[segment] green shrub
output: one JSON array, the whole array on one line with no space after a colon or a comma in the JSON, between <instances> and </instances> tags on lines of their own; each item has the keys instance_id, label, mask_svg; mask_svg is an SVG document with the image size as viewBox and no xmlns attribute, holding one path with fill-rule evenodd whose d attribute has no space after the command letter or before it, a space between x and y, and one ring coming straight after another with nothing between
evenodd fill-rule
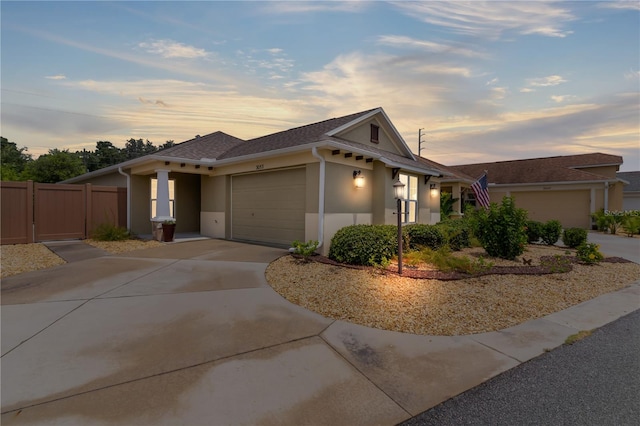
<instances>
[{"instance_id":1,"label":"green shrub","mask_svg":"<svg viewBox=\"0 0 640 426\"><path fill-rule=\"evenodd\" d=\"M531 220L526 222L526 227L527 237L528 243L536 243L540 240L542 232L543 223L536 221Z\"/></svg>"},{"instance_id":2,"label":"green shrub","mask_svg":"<svg viewBox=\"0 0 640 426\"><path fill-rule=\"evenodd\" d=\"M442 192L440 198L440 211L442 219L446 219L450 217L453 213L453 207L456 202L459 201L459 198L453 198L452 194L447 192Z\"/></svg>"},{"instance_id":3,"label":"green shrub","mask_svg":"<svg viewBox=\"0 0 640 426\"><path fill-rule=\"evenodd\" d=\"M318 246L319 242L310 240L306 243L301 242L296 240L291 244L294 249L293 253L301 256L305 262L310 260L308 258L314 254Z\"/></svg>"},{"instance_id":4,"label":"green shrub","mask_svg":"<svg viewBox=\"0 0 640 426\"><path fill-rule=\"evenodd\" d=\"M131 235L127 229L123 227L119 227L109 223L103 223L98 225L95 230L91 234L91 238L95 240L102 241L118 241L125 240L129 239Z\"/></svg>"},{"instance_id":5,"label":"green shrub","mask_svg":"<svg viewBox=\"0 0 640 426\"><path fill-rule=\"evenodd\" d=\"M577 256L579 260L585 263L590 264L594 264L599 262L604 259L603 255L599 250L599 245L592 243L584 243L577 248Z\"/></svg>"},{"instance_id":6,"label":"green shrub","mask_svg":"<svg viewBox=\"0 0 640 426\"><path fill-rule=\"evenodd\" d=\"M336 232L331 240L331 246L329 252L329 258L342 263L373 266L382 264L390 259L397 254L397 227L394 225L354 225L342 228ZM407 239L403 237L403 247L408 247L408 243Z\"/></svg>"},{"instance_id":7,"label":"green shrub","mask_svg":"<svg viewBox=\"0 0 640 426\"><path fill-rule=\"evenodd\" d=\"M603 208L591 215L595 222L597 230L603 232L607 232L611 224L614 220L612 216L606 214Z\"/></svg>"},{"instance_id":8,"label":"green shrub","mask_svg":"<svg viewBox=\"0 0 640 426\"><path fill-rule=\"evenodd\" d=\"M408 253L404 260L405 264L412 266L416 266L422 263L427 263L432 265L440 271L447 272L455 271L470 274L475 274L487 271L494 266L493 262L486 261L484 258L472 259L467 256L453 256L450 249L445 245L437 250L433 250L428 248L424 248L419 251L415 251Z\"/></svg>"},{"instance_id":9,"label":"green shrub","mask_svg":"<svg viewBox=\"0 0 640 426\"><path fill-rule=\"evenodd\" d=\"M450 247L451 250L458 251L464 248L472 246L470 241L472 233L471 224L470 220L463 218L447 220L435 225L440 228L445 237L446 244Z\"/></svg>"},{"instance_id":10,"label":"green shrub","mask_svg":"<svg viewBox=\"0 0 640 426\"><path fill-rule=\"evenodd\" d=\"M632 237L635 234L640 234L640 216L625 216L624 221L623 219L622 227L628 237Z\"/></svg>"},{"instance_id":11,"label":"green shrub","mask_svg":"<svg viewBox=\"0 0 640 426\"><path fill-rule=\"evenodd\" d=\"M554 245L559 239L562 232L562 225L559 221L555 220L550 220L543 225L541 231L541 237L543 242L547 245Z\"/></svg>"},{"instance_id":12,"label":"green shrub","mask_svg":"<svg viewBox=\"0 0 640 426\"><path fill-rule=\"evenodd\" d=\"M563 231L562 236L562 240L564 245L571 248L576 248L582 244L587 242L587 232L585 229L577 228L568 228Z\"/></svg>"},{"instance_id":13,"label":"green shrub","mask_svg":"<svg viewBox=\"0 0 640 426\"><path fill-rule=\"evenodd\" d=\"M479 210L474 214L473 225L474 234L480 241L483 247L490 256L513 260L517 256L523 253L527 239L526 229L527 213L524 209L516 208L514 201L512 197L504 197L500 206L492 202L489 209L483 209Z\"/></svg>"},{"instance_id":14,"label":"green shrub","mask_svg":"<svg viewBox=\"0 0 640 426\"><path fill-rule=\"evenodd\" d=\"M434 225L420 224L412 224L403 227L403 232L407 235L409 242L409 249L416 250L422 247L427 247L436 250L446 244L446 239L444 234L440 228Z\"/></svg>"}]
</instances>

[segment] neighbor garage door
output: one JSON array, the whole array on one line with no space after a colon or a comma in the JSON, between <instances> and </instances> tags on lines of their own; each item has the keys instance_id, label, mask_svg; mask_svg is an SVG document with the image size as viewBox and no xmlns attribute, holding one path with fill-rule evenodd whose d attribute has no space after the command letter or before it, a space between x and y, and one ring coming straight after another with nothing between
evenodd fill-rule
<instances>
[{"instance_id":1,"label":"neighbor garage door","mask_svg":"<svg viewBox=\"0 0 640 426\"><path fill-rule=\"evenodd\" d=\"M305 237L305 181L306 173L304 168L275 171L232 176L232 238L237 240L254 241L289 246L295 240L303 241Z\"/></svg>"},{"instance_id":2,"label":"neighbor garage door","mask_svg":"<svg viewBox=\"0 0 640 426\"><path fill-rule=\"evenodd\" d=\"M544 222L554 219L560 221L564 228L574 227L578 227L586 229L590 228L590 190L562 191L557 191L549 190L547 191L523 192L512 192L511 194L515 199L516 207L527 209L529 219Z\"/></svg>"}]
</instances>

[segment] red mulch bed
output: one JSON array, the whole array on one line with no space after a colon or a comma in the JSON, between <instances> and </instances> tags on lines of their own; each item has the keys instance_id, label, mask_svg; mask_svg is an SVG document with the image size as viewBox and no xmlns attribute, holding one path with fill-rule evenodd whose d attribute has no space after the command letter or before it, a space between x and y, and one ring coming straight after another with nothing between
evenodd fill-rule
<instances>
[{"instance_id":1,"label":"red mulch bed","mask_svg":"<svg viewBox=\"0 0 640 426\"><path fill-rule=\"evenodd\" d=\"M429 270L423 270L406 266L403 269L403 277L422 279L433 279L446 281L451 280L457 280L488 275L540 275L569 272L573 269L573 264L580 263L575 256L543 256L539 258L544 265L526 266L528 265L516 266L494 266L486 270L474 274L470 274L459 272L448 272ZM310 260L320 263L354 269L365 270L373 270L377 268L369 266L343 264L323 256L319 255L313 255ZM607 257L601 262L610 263L633 263L626 259L618 257ZM395 273L399 272L397 266L391 266L381 271ZM297 258L301 258L301 256L293 255Z\"/></svg>"}]
</instances>

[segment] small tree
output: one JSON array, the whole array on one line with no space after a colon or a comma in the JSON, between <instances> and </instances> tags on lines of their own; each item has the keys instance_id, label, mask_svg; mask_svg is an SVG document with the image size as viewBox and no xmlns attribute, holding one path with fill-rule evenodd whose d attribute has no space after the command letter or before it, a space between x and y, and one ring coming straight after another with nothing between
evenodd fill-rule
<instances>
[{"instance_id":1,"label":"small tree","mask_svg":"<svg viewBox=\"0 0 640 426\"><path fill-rule=\"evenodd\" d=\"M27 164L23 174L26 179L31 179L36 182L47 183L56 183L85 173L85 167L79 156L66 150L51 149L48 154L41 155L38 159Z\"/></svg>"},{"instance_id":2,"label":"small tree","mask_svg":"<svg viewBox=\"0 0 640 426\"><path fill-rule=\"evenodd\" d=\"M504 197L500 206L492 202L489 209L485 210L478 210L472 223L474 224L474 233L480 241L483 247L487 252L491 256L512 260L523 253L527 239L526 227L527 219L527 211L516 207L513 197Z\"/></svg>"},{"instance_id":3,"label":"small tree","mask_svg":"<svg viewBox=\"0 0 640 426\"><path fill-rule=\"evenodd\" d=\"M440 199L440 211L442 220L447 219L453 214L453 207L456 202L459 201L459 198L453 198L451 193L446 192L442 192Z\"/></svg>"}]
</instances>

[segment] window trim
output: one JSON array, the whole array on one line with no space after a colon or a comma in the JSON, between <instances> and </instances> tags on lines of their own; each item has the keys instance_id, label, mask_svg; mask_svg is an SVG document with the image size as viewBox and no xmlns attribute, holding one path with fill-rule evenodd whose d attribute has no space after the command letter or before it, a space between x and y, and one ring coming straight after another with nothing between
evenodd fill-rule
<instances>
[{"instance_id":1,"label":"window trim","mask_svg":"<svg viewBox=\"0 0 640 426\"><path fill-rule=\"evenodd\" d=\"M375 124L371 123L370 126L370 141L374 143L379 143L379 126ZM375 139L374 137L375 134Z\"/></svg>"},{"instance_id":2,"label":"window trim","mask_svg":"<svg viewBox=\"0 0 640 426\"><path fill-rule=\"evenodd\" d=\"M403 225L413 224L418 222L418 212L419 190L419 186L420 186L418 177L414 175L403 173L398 174L400 181L404 181L403 176L406 180L406 182L402 199L401 200L401 221ZM411 183L413 177L416 186L415 195L415 199L411 199ZM414 205L414 214L415 216L413 221L409 221L409 216L411 212L411 205Z\"/></svg>"}]
</instances>

